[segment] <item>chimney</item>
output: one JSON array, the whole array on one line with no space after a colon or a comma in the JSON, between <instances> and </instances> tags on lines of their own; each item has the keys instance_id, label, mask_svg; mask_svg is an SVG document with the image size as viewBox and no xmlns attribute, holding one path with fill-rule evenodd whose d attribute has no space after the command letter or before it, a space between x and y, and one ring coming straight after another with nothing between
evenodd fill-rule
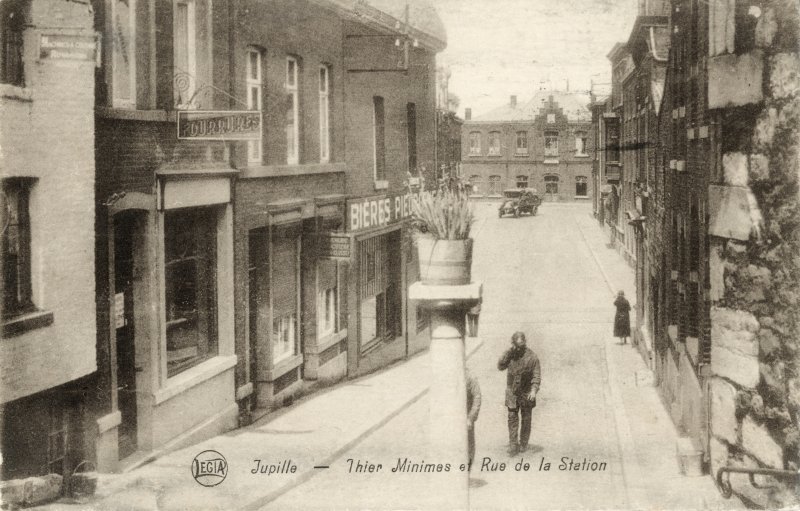
<instances>
[{"instance_id":1,"label":"chimney","mask_svg":"<svg viewBox=\"0 0 800 511\"><path fill-rule=\"evenodd\" d=\"M464 117L465 121L467 121L471 120L471 115L472 113L471 108L465 108Z\"/></svg>"},{"instance_id":2,"label":"chimney","mask_svg":"<svg viewBox=\"0 0 800 511\"><path fill-rule=\"evenodd\" d=\"M510 98L510 104L511 108L516 108L517 104L517 96L515 95L511 95Z\"/></svg>"}]
</instances>

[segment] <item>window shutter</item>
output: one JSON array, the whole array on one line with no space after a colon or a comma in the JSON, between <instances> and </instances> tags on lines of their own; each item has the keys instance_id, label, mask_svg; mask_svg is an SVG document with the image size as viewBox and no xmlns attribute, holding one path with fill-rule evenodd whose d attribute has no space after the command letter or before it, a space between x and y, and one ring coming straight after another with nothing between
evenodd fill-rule
<instances>
[{"instance_id":1,"label":"window shutter","mask_svg":"<svg viewBox=\"0 0 800 511\"><path fill-rule=\"evenodd\" d=\"M297 311L297 274L298 270L297 251L297 234L290 231L284 230L278 230L273 236L273 261L272 282L274 315L279 316Z\"/></svg>"}]
</instances>

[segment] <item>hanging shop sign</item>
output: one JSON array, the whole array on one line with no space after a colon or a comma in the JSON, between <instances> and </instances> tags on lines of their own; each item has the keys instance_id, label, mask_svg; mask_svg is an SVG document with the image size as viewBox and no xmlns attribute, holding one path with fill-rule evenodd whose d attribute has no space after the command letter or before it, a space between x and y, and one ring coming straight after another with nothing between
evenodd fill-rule
<instances>
[{"instance_id":1,"label":"hanging shop sign","mask_svg":"<svg viewBox=\"0 0 800 511\"><path fill-rule=\"evenodd\" d=\"M414 194L407 193L402 195L373 197L349 200L347 202L347 231L353 233L386 226L400 221L411 216L411 204L414 199Z\"/></svg>"},{"instance_id":2,"label":"hanging shop sign","mask_svg":"<svg viewBox=\"0 0 800 511\"><path fill-rule=\"evenodd\" d=\"M178 111L177 124L178 139L205 140L260 140L262 136L262 113L258 111Z\"/></svg>"},{"instance_id":3,"label":"hanging shop sign","mask_svg":"<svg viewBox=\"0 0 800 511\"><path fill-rule=\"evenodd\" d=\"M317 235L316 241L317 257L327 259L344 259L349 260L351 257L352 237L343 233L324 233Z\"/></svg>"},{"instance_id":4,"label":"hanging shop sign","mask_svg":"<svg viewBox=\"0 0 800 511\"><path fill-rule=\"evenodd\" d=\"M65 60L72 60L95 61L97 44L94 36L75 35L65 34L40 34L39 55L40 59Z\"/></svg>"}]
</instances>

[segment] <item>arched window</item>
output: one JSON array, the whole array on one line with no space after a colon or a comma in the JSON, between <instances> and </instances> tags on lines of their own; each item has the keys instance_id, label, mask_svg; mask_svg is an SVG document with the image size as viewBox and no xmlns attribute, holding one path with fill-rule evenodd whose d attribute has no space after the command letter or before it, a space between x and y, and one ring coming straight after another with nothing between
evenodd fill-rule
<instances>
[{"instance_id":1,"label":"arched window","mask_svg":"<svg viewBox=\"0 0 800 511\"><path fill-rule=\"evenodd\" d=\"M500 131L493 131L489 133L489 146L488 155L500 155Z\"/></svg>"},{"instance_id":2,"label":"arched window","mask_svg":"<svg viewBox=\"0 0 800 511\"><path fill-rule=\"evenodd\" d=\"M578 197L588 197L588 178L585 176L576 176L576 188L575 195Z\"/></svg>"},{"instance_id":3,"label":"arched window","mask_svg":"<svg viewBox=\"0 0 800 511\"><path fill-rule=\"evenodd\" d=\"M527 188L528 186L528 176L526 175L520 175L516 177L516 184L517 188Z\"/></svg>"},{"instance_id":4,"label":"arched window","mask_svg":"<svg viewBox=\"0 0 800 511\"><path fill-rule=\"evenodd\" d=\"M558 193L559 177L556 175L547 175L544 177L545 185L545 193L551 195L557 195Z\"/></svg>"},{"instance_id":5,"label":"arched window","mask_svg":"<svg viewBox=\"0 0 800 511\"><path fill-rule=\"evenodd\" d=\"M489 180L487 194L490 195L500 195L501 191L501 177L497 175L489 176Z\"/></svg>"},{"instance_id":6,"label":"arched window","mask_svg":"<svg viewBox=\"0 0 800 511\"><path fill-rule=\"evenodd\" d=\"M469 179L470 189L469 191L470 195L482 195L482 179L480 175L472 175Z\"/></svg>"}]
</instances>

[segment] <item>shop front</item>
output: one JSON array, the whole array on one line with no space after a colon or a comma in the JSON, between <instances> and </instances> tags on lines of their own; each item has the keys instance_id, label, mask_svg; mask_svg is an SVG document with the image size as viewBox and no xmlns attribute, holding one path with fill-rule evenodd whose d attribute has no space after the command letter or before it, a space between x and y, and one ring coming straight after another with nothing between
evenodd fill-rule
<instances>
[{"instance_id":1,"label":"shop front","mask_svg":"<svg viewBox=\"0 0 800 511\"><path fill-rule=\"evenodd\" d=\"M412 260L408 223L411 196L406 194L392 196L388 195L348 200L347 205L347 232L352 238L352 254L350 268L348 298L348 317L355 319L356 325L348 339L348 371L351 376L367 373L407 356L413 351L417 333L416 314L409 315L407 304L407 286L415 279L415 270L411 268Z\"/></svg>"},{"instance_id":2,"label":"shop front","mask_svg":"<svg viewBox=\"0 0 800 511\"><path fill-rule=\"evenodd\" d=\"M129 192L117 195L107 202L108 275L108 327L112 365L110 373L112 413L98 418L98 464L101 469L113 469L118 461L125 465L136 462L143 454L154 450L175 447L234 428L237 424L233 369L236 363L233 340L233 279L231 183L235 170L182 170L177 166L156 170L155 193Z\"/></svg>"}]
</instances>

